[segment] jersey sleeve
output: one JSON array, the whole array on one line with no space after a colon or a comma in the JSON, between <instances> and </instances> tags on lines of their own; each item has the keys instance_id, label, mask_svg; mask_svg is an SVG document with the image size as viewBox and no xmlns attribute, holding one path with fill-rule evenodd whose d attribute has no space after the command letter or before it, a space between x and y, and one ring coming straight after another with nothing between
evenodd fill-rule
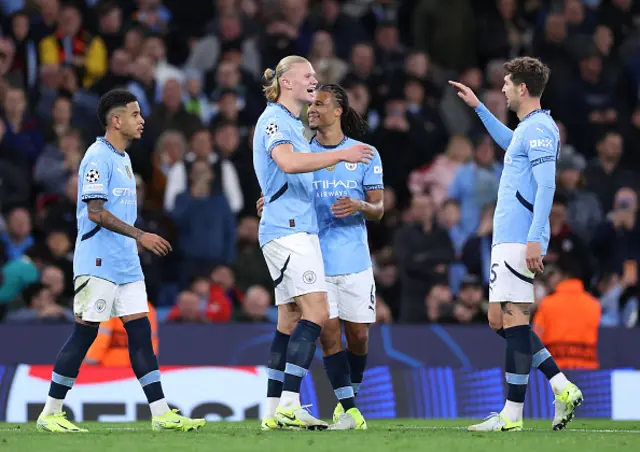
<instances>
[{"instance_id":1,"label":"jersey sleeve","mask_svg":"<svg viewBox=\"0 0 640 452\"><path fill-rule=\"evenodd\" d=\"M262 134L262 136L264 147L269 155L276 146L283 144L292 144L293 142L292 132L287 121L281 117L273 116L265 121L262 130L256 131Z\"/></svg>"},{"instance_id":2,"label":"jersey sleeve","mask_svg":"<svg viewBox=\"0 0 640 452\"><path fill-rule=\"evenodd\" d=\"M370 164L366 165L363 178L363 191L384 190L383 177L383 171L381 159L378 151L374 149L375 154Z\"/></svg>"},{"instance_id":3,"label":"jersey sleeve","mask_svg":"<svg viewBox=\"0 0 640 452\"><path fill-rule=\"evenodd\" d=\"M537 189L534 204L533 219L528 237L528 242L540 242L551 211L555 190L556 159L559 153L559 142L555 135L548 127L534 123L529 126L523 139L523 144L527 152L533 175L537 185Z\"/></svg>"},{"instance_id":4,"label":"jersey sleeve","mask_svg":"<svg viewBox=\"0 0 640 452\"><path fill-rule=\"evenodd\" d=\"M108 189L110 174L110 168L108 162L97 158L87 160L81 165L79 177L81 178L81 191L80 195L82 200L86 202L93 199L99 199L108 200Z\"/></svg>"}]
</instances>

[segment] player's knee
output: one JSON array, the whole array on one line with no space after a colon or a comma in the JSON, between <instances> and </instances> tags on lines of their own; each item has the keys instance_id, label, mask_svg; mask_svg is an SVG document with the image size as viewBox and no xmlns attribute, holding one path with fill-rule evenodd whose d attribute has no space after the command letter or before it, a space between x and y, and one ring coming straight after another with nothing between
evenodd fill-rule
<instances>
[{"instance_id":1,"label":"player's knee","mask_svg":"<svg viewBox=\"0 0 640 452\"><path fill-rule=\"evenodd\" d=\"M306 294L298 299L302 312L302 318L306 319L323 327L329 318L329 306L326 293L322 292L315 292L317 293Z\"/></svg>"},{"instance_id":2,"label":"player's knee","mask_svg":"<svg viewBox=\"0 0 640 452\"><path fill-rule=\"evenodd\" d=\"M503 316L500 305L496 303L493 303L489 305L488 313L487 313L489 325L493 331L497 331L503 328Z\"/></svg>"},{"instance_id":3,"label":"player's knee","mask_svg":"<svg viewBox=\"0 0 640 452\"><path fill-rule=\"evenodd\" d=\"M349 351L359 355L365 355L368 351L369 329L368 324L357 324L349 323L345 325L345 330L347 341Z\"/></svg>"}]
</instances>

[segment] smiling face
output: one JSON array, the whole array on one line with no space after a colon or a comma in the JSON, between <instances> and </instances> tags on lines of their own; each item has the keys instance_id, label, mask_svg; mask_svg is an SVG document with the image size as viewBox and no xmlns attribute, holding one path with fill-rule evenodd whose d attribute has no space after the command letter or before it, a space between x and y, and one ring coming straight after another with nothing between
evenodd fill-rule
<instances>
[{"instance_id":1,"label":"smiling face","mask_svg":"<svg viewBox=\"0 0 640 452\"><path fill-rule=\"evenodd\" d=\"M320 91L316 93L315 98L308 110L309 125L312 130L316 130L329 127L340 121L340 117L343 109L335 104L332 93Z\"/></svg>"},{"instance_id":2,"label":"smiling face","mask_svg":"<svg viewBox=\"0 0 640 452\"><path fill-rule=\"evenodd\" d=\"M312 103L315 97L315 92L318 82L315 76L315 72L311 64L307 62L299 62L291 65L290 69L283 74L281 82L284 89L290 92L294 100L308 104Z\"/></svg>"}]
</instances>

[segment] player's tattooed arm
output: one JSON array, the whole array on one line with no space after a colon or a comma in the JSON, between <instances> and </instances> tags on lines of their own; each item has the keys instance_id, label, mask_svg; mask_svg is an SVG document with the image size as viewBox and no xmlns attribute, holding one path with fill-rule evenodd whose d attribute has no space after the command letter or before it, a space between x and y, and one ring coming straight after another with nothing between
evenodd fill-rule
<instances>
[{"instance_id":1,"label":"player's tattooed arm","mask_svg":"<svg viewBox=\"0 0 640 452\"><path fill-rule=\"evenodd\" d=\"M128 237L133 238L137 241L141 238L144 233L145 232L120 220L106 209L104 207L105 199L93 199L88 201L88 216L90 220L104 228L111 231Z\"/></svg>"}]
</instances>

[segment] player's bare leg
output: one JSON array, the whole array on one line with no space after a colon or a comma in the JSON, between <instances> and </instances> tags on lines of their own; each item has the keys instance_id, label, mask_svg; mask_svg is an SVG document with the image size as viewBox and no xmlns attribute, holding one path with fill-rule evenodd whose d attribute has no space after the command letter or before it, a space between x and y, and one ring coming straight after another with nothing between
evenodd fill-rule
<instances>
[{"instance_id":1,"label":"player's bare leg","mask_svg":"<svg viewBox=\"0 0 640 452\"><path fill-rule=\"evenodd\" d=\"M555 430L559 430L565 427L574 417L576 408L583 402L583 396L580 390L575 384L570 382L560 370L553 357L545 347L536 333L532 329L531 333L532 351L532 367L539 369L546 377L549 381L555 396L555 412L552 427ZM502 309L497 302L489 305L488 316L490 327L499 335L504 338L503 315Z\"/></svg>"},{"instance_id":2,"label":"player's bare leg","mask_svg":"<svg viewBox=\"0 0 640 452\"><path fill-rule=\"evenodd\" d=\"M79 372L80 367L88 351L98 334L99 322L84 321L81 317L76 317L73 332L60 351L55 361L49 393L44 408L37 421L37 428L41 431L56 433L74 433L87 432L87 429L80 428L68 421L65 414L62 410L63 403L67 393L72 387Z\"/></svg>"},{"instance_id":3,"label":"player's bare leg","mask_svg":"<svg viewBox=\"0 0 640 452\"><path fill-rule=\"evenodd\" d=\"M337 398L339 410L334 411L333 419L334 423L329 429L343 430L366 429L366 423L362 415L355 405L355 396L351 380L351 372L347 352L343 350L340 322L340 318L336 317L328 320L323 328L320 338L324 359L324 366Z\"/></svg>"},{"instance_id":4,"label":"player's bare leg","mask_svg":"<svg viewBox=\"0 0 640 452\"><path fill-rule=\"evenodd\" d=\"M275 413L280 401L284 380L284 374L286 363L287 350L290 337L302 315L300 308L294 303L290 303L277 306L278 312L278 316L276 332L270 348L270 355L268 365L268 374L267 403L266 412L262 420L262 430L268 430L279 429L285 427L275 421Z\"/></svg>"},{"instance_id":5,"label":"player's bare leg","mask_svg":"<svg viewBox=\"0 0 640 452\"><path fill-rule=\"evenodd\" d=\"M165 398L162 387L157 357L153 349L151 325L146 313L138 313L122 316L121 319L127 332L129 353L132 368L141 385L149 404L152 417L152 429L157 431L168 430L190 431L200 429L205 423L205 419L191 419L178 414L178 410L171 410Z\"/></svg>"},{"instance_id":6,"label":"player's bare leg","mask_svg":"<svg viewBox=\"0 0 640 452\"><path fill-rule=\"evenodd\" d=\"M322 328L329 316L329 309L326 292L314 292L296 297L295 301L302 313L301 317L291 335L287 349L283 388L279 405L276 410L275 420L285 426L312 429L326 429L328 424L315 418L301 406L299 393L302 380L306 375L313 359L316 347L316 342L320 335Z\"/></svg>"}]
</instances>

